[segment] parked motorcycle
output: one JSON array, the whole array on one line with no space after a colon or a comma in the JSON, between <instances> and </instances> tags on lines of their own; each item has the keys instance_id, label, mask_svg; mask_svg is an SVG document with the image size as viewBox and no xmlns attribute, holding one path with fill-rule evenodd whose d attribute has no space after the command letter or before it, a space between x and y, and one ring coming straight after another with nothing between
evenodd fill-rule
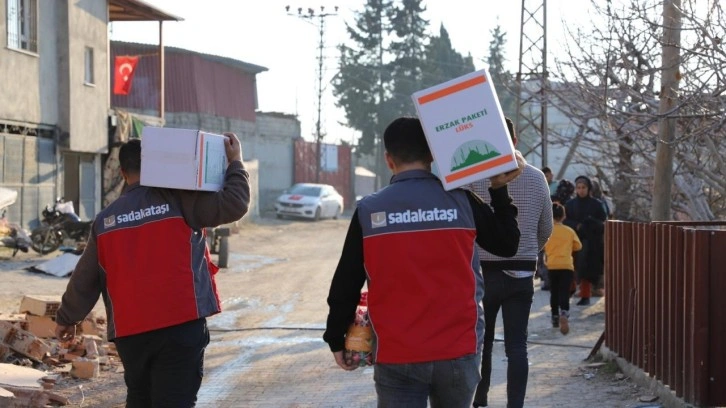
<instances>
[{"instance_id":1,"label":"parked motorcycle","mask_svg":"<svg viewBox=\"0 0 726 408\"><path fill-rule=\"evenodd\" d=\"M11 223L6 219L7 208L15 202L17 198L17 192L9 189L0 188L0 247L5 247L13 249L12 256L15 256L19 250L23 252L28 252L28 249L31 245L31 241L26 231L17 224Z\"/></svg>"},{"instance_id":2,"label":"parked motorcycle","mask_svg":"<svg viewBox=\"0 0 726 408\"><path fill-rule=\"evenodd\" d=\"M92 221L81 221L79 216L75 212L72 200L66 203L59 197L53 206L47 205L42 212L42 225L31 232L32 249L43 255L55 251L62 245L67 245L67 241L71 241L72 244L77 245L87 242L91 229Z\"/></svg>"}]
</instances>

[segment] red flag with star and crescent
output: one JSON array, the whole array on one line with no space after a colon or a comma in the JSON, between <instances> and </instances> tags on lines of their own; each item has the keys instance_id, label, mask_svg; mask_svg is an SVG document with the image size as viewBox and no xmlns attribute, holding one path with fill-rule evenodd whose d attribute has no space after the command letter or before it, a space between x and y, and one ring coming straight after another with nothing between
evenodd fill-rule
<instances>
[{"instance_id":1,"label":"red flag with star and crescent","mask_svg":"<svg viewBox=\"0 0 726 408\"><path fill-rule=\"evenodd\" d=\"M131 88L132 80L139 57L137 56L115 56L114 75L114 95L129 95Z\"/></svg>"}]
</instances>

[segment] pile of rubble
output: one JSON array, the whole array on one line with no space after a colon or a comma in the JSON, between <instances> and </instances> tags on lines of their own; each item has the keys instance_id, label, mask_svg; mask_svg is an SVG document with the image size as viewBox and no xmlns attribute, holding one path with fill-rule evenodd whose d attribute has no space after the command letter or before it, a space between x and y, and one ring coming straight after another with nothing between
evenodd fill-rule
<instances>
[{"instance_id":1,"label":"pile of rubble","mask_svg":"<svg viewBox=\"0 0 726 408\"><path fill-rule=\"evenodd\" d=\"M18 314L0 314L0 406L17 407L56 405L67 405L69 400L53 391L54 387L71 378L91 380L98 377L101 370L107 371L120 369L120 362L113 343L106 341L106 316L97 316L93 312L81 323L76 326L76 336L71 342L61 342L55 338L55 314L60 304L59 297L37 296L23 296Z\"/></svg>"}]
</instances>

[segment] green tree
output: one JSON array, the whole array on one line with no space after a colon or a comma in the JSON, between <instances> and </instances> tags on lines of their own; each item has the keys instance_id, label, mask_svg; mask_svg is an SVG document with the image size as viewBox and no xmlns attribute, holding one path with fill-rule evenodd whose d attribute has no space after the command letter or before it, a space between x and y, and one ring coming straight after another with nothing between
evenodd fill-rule
<instances>
[{"instance_id":1,"label":"green tree","mask_svg":"<svg viewBox=\"0 0 726 408\"><path fill-rule=\"evenodd\" d=\"M391 0L367 0L362 12L356 13L354 24L346 24L346 29L351 41L339 45L340 54L339 71L333 81L333 92L337 99L337 105L344 109L348 126L360 131L361 136L358 142L358 151L363 154L376 154L376 147L381 136L385 125L381 120L382 105L386 103L390 79L390 75L383 63L385 51L384 41L390 29L386 13L392 6Z\"/></svg>"},{"instance_id":2,"label":"green tree","mask_svg":"<svg viewBox=\"0 0 726 408\"><path fill-rule=\"evenodd\" d=\"M415 113L410 94L420 89L427 21L420 17L424 10L420 0L400 0L395 3L391 0L367 0L363 10L355 15L354 24L347 24L347 31L351 40L339 46L341 54L338 73L333 82L333 92L337 99L337 104L345 110L347 125L361 132L357 150L363 154L375 155L379 187L389 178L383 158L382 134L386 126L396 117Z\"/></svg>"},{"instance_id":3,"label":"green tree","mask_svg":"<svg viewBox=\"0 0 726 408\"><path fill-rule=\"evenodd\" d=\"M425 48L425 59L423 76L422 81L422 88L427 88L458 77L476 70L475 69L471 55L465 57L453 49L449 35L443 24L441 24L438 36L432 36L429 42Z\"/></svg>"},{"instance_id":4,"label":"green tree","mask_svg":"<svg viewBox=\"0 0 726 408\"><path fill-rule=\"evenodd\" d=\"M389 63L393 88L392 101L392 110L397 116L406 115L414 115L416 112L411 97L413 93L422 89L423 69L425 57L426 33L428 26L428 21L422 18L422 14L427 10L420 0L402 0L393 10L391 17L391 28L393 36L390 48L392 59Z\"/></svg>"},{"instance_id":5,"label":"green tree","mask_svg":"<svg viewBox=\"0 0 726 408\"><path fill-rule=\"evenodd\" d=\"M488 68L494 84L504 115L514 119L516 112L516 97L514 84L515 84L512 74L507 71L504 66L506 59L505 54L506 38L506 34L498 24L490 33L491 37L489 44L489 54L487 60Z\"/></svg>"}]
</instances>

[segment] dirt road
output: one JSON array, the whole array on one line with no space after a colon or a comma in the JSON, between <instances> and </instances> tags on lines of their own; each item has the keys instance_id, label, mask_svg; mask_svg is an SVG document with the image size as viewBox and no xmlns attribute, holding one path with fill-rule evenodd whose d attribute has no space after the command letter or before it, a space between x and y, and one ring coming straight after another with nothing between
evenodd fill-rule
<instances>
[{"instance_id":1,"label":"dirt road","mask_svg":"<svg viewBox=\"0 0 726 408\"><path fill-rule=\"evenodd\" d=\"M236 334L264 333L267 343L275 342L267 334L284 335L293 328L302 328L309 340L314 340L322 345L320 339L325 320L327 291L347 229L348 220L326 220L318 222L263 219L256 223L243 224L240 233L231 236L229 268L220 270L217 276L218 289L223 303L223 313L208 320L213 338L207 353L207 380L216 370L226 374L215 377L213 390L230 383L233 376L227 369L238 363L241 355L240 340L220 342L220 337L236 337ZM30 272L26 268L57 256L59 251L41 258L32 253L10 257L10 251L0 252L0 313L14 313L18 311L20 300L24 294L63 295L68 279ZM114 372L103 372L100 379L93 381L70 381L60 386L62 394L79 404L83 398L83 407L105 407L122 405L125 397L122 374ZM212 392L208 394L200 393L200 406L205 400L212 406L219 393ZM104 310L100 300L95 310ZM247 353L256 347L247 347ZM282 328L275 332L271 328Z\"/></svg>"},{"instance_id":2,"label":"dirt road","mask_svg":"<svg viewBox=\"0 0 726 408\"><path fill-rule=\"evenodd\" d=\"M221 270L216 278L223 305L223 313L208 320L212 338L206 354L204 383L199 393L199 407L374 407L375 401L371 367L346 373L336 367L328 348L321 338L327 312L326 296L347 229L349 219L314 222L265 219L255 223L244 224L239 234L231 236L230 268ZM637 396L643 392L627 379L614 377L617 369L587 367L582 361L604 327L604 311L602 301L586 309L573 311L572 332L565 338L549 326L547 293L537 290L530 320L530 384L528 388L527 407L578 407L587 406L610 407L631 407L637 405ZM0 312L16 312L23 294L61 295L68 279L32 273L22 269L40 260L25 255L10 259L0 252ZM64 380L55 391L68 397L73 406L94 407L123 407L125 392L121 370L116 366L94 380ZM496 342L495 351L491 401L493 406L504 406L506 383L506 362L502 343Z\"/></svg>"}]
</instances>

